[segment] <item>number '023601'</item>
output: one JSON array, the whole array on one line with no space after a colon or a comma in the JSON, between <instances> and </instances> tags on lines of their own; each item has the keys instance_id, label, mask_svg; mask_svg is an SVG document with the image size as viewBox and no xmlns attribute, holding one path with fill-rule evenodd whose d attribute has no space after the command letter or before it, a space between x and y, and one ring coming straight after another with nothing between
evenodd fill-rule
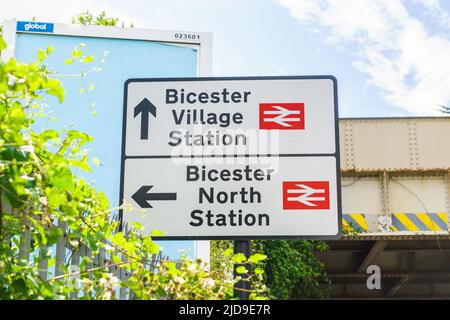
<instances>
[{"instance_id":1,"label":"number '023601'","mask_svg":"<svg viewBox=\"0 0 450 320\"><path fill-rule=\"evenodd\" d=\"M181 33L175 33L175 38L178 39L198 40L200 40L200 36L199 34Z\"/></svg>"}]
</instances>

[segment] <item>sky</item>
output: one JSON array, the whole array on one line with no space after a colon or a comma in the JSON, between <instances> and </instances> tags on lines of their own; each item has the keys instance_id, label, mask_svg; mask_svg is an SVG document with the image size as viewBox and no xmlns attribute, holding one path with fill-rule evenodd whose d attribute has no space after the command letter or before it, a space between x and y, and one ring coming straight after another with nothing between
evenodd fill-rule
<instances>
[{"instance_id":1,"label":"sky","mask_svg":"<svg viewBox=\"0 0 450 320\"><path fill-rule=\"evenodd\" d=\"M212 32L214 39L213 76L316 75L333 75L338 79L339 91L339 112L341 117L389 117L442 115L438 105L450 105L450 1L446 0L129 0L66 0L0 0L0 21L7 19L30 20L35 16L37 21L52 22L70 22L72 16L86 10L96 13L102 10L128 24L132 21L136 27L147 28Z\"/></svg>"}]
</instances>

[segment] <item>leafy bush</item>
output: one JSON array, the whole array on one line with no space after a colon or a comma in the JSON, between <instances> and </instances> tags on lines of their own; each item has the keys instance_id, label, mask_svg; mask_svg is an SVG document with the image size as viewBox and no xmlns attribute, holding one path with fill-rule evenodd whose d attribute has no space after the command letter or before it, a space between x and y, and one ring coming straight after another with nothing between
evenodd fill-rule
<instances>
[{"instance_id":1,"label":"leafy bush","mask_svg":"<svg viewBox=\"0 0 450 320\"><path fill-rule=\"evenodd\" d=\"M269 292L270 299L291 299L326 298L328 289L320 286L320 283L330 284L324 269L324 264L317 259L314 252L323 252L328 249L326 244L321 241L296 241L274 240L257 241L258 250L264 253L268 257L264 264L264 276Z\"/></svg>"},{"instance_id":2,"label":"leafy bush","mask_svg":"<svg viewBox=\"0 0 450 320\"><path fill-rule=\"evenodd\" d=\"M214 275L199 261L162 261L156 271L148 266L159 249L149 236L142 235L140 225L135 223L128 233L118 232L118 223L106 197L88 182L74 174L74 170L91 170L88 154L84 147L92 138L87 134L73 129L57 131L49 128L38 132L32 127L37 117L49 117L45 98L53 96L61 103L64 99L64 91L61 84L45 66L45 59L54 50L50 48L38 52L36 61L32 63L20 63L14 59L0 62L0 299L116 299L118 289L127 288L134 299L219 299L232 298L232 282L223 282L213 279ZM62 265L55 266L55 259L52 249L62 238L72 254L86 247L77 271L70 270L67 258ZM70 64L91 64L94 58L83 54L81 47L76 47L66 62ZM60 275L51 274L49 279L42 273L53 266L63 271ZM95 263L94 258L103 250L106 255L106 265ZM125 269L129 276L125 281L116 277L116 270ZM263 258L259 256L248 259L250 264ZM29 248L22 246L28 237L31 244ZM0 51L6 47L0 36Z\"/></svg>"}]
</instances>

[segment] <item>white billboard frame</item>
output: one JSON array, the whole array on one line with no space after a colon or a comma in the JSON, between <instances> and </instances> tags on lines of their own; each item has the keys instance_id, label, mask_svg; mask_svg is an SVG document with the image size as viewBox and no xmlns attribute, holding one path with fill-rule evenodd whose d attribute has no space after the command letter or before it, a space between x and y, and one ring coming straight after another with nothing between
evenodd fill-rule
<instances>
[{"instance_id":1,"label":"white billboard frame","mask_svg":"<svg viewBox=\"0 0 450 320\"><path fill-rule=\"evenodd\" d=\"M211 76L212 72L212 33L176 30L162 30L142 28L101 26L58 23L51 23L53 26L53 32L27 31L17 30L17 23L22 21L14 20L5 20L3 23L3 35L4 39L7 44L7 48L1 52L1 57L4 61L14 56L16 40L16 35L19 33L72 36L132 40L138 40L172 44L189 47L198 47L199 51L198 56L198 76Z\"/></svg>"}]
</instances>

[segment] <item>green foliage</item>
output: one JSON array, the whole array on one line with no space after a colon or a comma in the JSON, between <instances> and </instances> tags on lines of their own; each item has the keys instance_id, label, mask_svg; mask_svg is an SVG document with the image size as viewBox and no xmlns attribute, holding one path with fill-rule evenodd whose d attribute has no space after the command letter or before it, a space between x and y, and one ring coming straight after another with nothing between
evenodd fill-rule
<instances>
[{"instance_id":1,"label":"green foliage","mask_svg":"<svg viewBox=\"0 0 450 320\"><path fill-rule=\"evenodd\" d=\"M161 264L156 274L148 272L132 275L128 281L127 285L135 290L138 299L193 299L197 300L204 299L223 299L233 297L232 286L225 286L213 278L200 261L195 262L188 260L184 260L177 264L174 262L165 262Z\"/></svg>"},{"instance_id":2,"label":"green foliage","mask_svg":"<svg viewBox=\"0 0 450 320\"><path fill-rule=\"evenodd\" d=\"M327 246L322 241L291 241L269 240L252 241L252 251L257 253L253 254L248 260L252 265L252 270L248 270L244 267L240 267L236 272L240 273L249 274L252 288L256 292L262 292L261 296L273 299L291 299L326 298L328 288L321 288L318 282L328 285L329 281L324 270L324 265L315 257L315 252L323 252L327 250ZM211 241L211 271L223 270L219 279L223 282L233 280L233 262L226 258L233 253L232 241L222 240L220 241ZM236 263L243 264L246 256L237 253L232 260Z\"/></svg>"},{"instance_id":3,"label":"green foliage","mask_svg":"<svg viewBox=\"0 0 450 320\"><path fill-rule=\"evenodd\" d=\"M95 16L90 12L88 10L84 12L79 14L72 18L72 23L74 24L91 25L112 26L116 26L119 20L118 18L114 17L109 17L107 16L105 11L99 12L101 13L96 16Z\"/></svg>"},{"instance_id":4,"label":"green foliage","mask_svg":"<svg viewBox=\"0 0 450 320\"><path fill-rule=\"evenodd\" d=\"M319 282L327 284L329 281L324 270L324 264L317 259L314 252L323 252L327 250L326 244L320 241L294 241L274 240L256 241L255 246L268 257L264 264L264 278L269 291L269 297L273 299L294 299L317 298L326 298L327 291L320 287Z\"/></svg>"},{"instance_id":5,"label":"green foliage","mask_svg":"<svg viewBox=\"0 0 450 320\"><path fill-rule=\"evenodd\" d=\"M232 245L232 241L226 240L220 240L216 241L210 241L210 266L211 270L215 273L215 279L220 282L224 283L233 284L233 265L232 261L229 257L232 255L233 251Z\"/></svg>"},{"instance_id":6,"label":"green foliage","mask_svg":"<svg viewBox=\"0 0 450 320\"><path fill-rule=\"evenodd\" d=\"M55 96L60 103L64 98L64 90L59 82L45 66L45 59L55 50L50 47L45 50L38 50L36 62L25 64L20 63L13 59L0 63L0 299L115 299L117 290L122 287L128 288L135 299L233 299L233 282L241 280L229 276L227 267L211 271L200 261L194 262L186 259L176 262L162 260L156 270L149 262L161 248L149 237L141 234L142 227L136 222L127 234L117 231L118 223L112 214L117 208L111 209L105 195L73 173L76 168L90 172L88 152L82 148L93 139L90 135L73 129L59 131L48 129L37 132L32 129L36 117L48 117L53 120L50 112L45 109L43 102L48 96ZM91 253L81 257L80 270L76 272L71 271L67 261L61 266L64 274L43 280L39 274L39 263L46 258L49 267L54 266L56 261L50 250L64 236L74 253L83 246ZM99 72L103 69L97 66L86 69L82 66L93 62L95 57L83 54L84 43L74 48L70 57L65 60L66 65L77 64L81 72L77 74L84 84L80 92L88 95L95 85L86 83L87 76L92 72ZM87 11L71 19L73 23L117 26L118 18L108 17L104 11L95 17ZM222 262L222 266L232 266L233 259L256 267L254 277L262 279L262 269L257 266L264 258L261 254L244 259L228 251ZM31 246L26 254L31 259L25 259L20 250L22 240L27 234L30 238ZM126 281L121 281L111 272L117 267L126 269L130 276ZM101 250L106 252L107 265L103 266L92 264L94 258ZM259 290L251 293L250 299L262 299ZM7 47L0 34L0 51ZM164 235L162 231L154 230L151 235ZM98 166L101 160L93 158L91 162ZM109 52L104 51L102 64ZM96 106L90 101L90 109Z\"/></svg>"},{"instance_id":7,"label":"green foliage","mask_svg":"<svg viewBox=\"0 0 450 320\"><path fill-rule=\"evenodd\" d=\"M112 26L117 26L119 23L119 18L107 16L106 12L104 11L101 12L97 15L96 16L89 11L88 10L73 17L72 18L72 23L75 24L89 25ZM121 23L122 27L126 26L124 22ZM131 21L130 26L130 27L134 27L134 25Z\"/></svg>"},{"instance_id":8,"label":"green foliage","mask_svg":"<svg viewBox=\"0 0 450 320\"><path fill-rule=\"evenodd\" d=\"M244 254L241 253L233 254L233 242L230 240L220 240L216 241L211 241L210 257L211 271L215 280L231 285L237 281L244 280L250 282L252 290L249 298L257 300L263 299L267 299L267 289L264 283L263 278L264 271L262 267L263 262L267 258L264 254L258 253L253 254L247 259ZM240 265L236 269L237 276L234 280L234 264Z\"/></svg>"},{"instance_id":9,"label":"green foliage","mask_svg":"<svg viewBox=\"0 0 450 320\"><path fill-rule=\"evenodd\" d=\"M218 299L233 298L233 282L222 282L199 261L193 262L185 259L177 262L162 261L156 271L148 265L160 248L150 237L141 234L142 227L136 222L128 233L118 232L118 223L112 214L116 209L110 207L105 195L83 179L73 173L78 169L91 171L86 144L93 140L89 135L72 128L60 131L49 128L39 131L34 130L33 125L36 117L50 117L43 104L51 96L62 102L64 98L64 91L61 84L45 66L45 60L54 48L38 51L36 62L20 63L14 59L0 62L0 299L115 299L118 288L127 287L136 299ZM54 246L63 236L73 253L87 247L86 255L81 255L80 270L75 272L70 270L67 260L60 266L65 273L58 276L51 275L50 279L41 278L39 264L44 258L50 266L55 265ZM83 52L84 44L75 48L66 62L88 64L94 60ZM114 268L124 268L131 276L125 281L117 279L113 274ZM101 250L106 251L107 266L94 264L94 258ZM255 264L263 260L264 256L258 255L246 260L239 256L233 258L245 263ZM27 252L21 251L21 241L29 236L31 242ZM0 38L0 49L5 47L4 41ZM88 71L80 74L84 82ZM234 261L232 256L227 256L228 261ZM251 298L260 298L255 292ZM92 163L100 163L95 158ZM163 234L157 230L154 234Z\"/></svg>"},{"instance_id":10,"label":"green foliage","mask_svg":"<svg viewBox=\"0 0 450 320\"><path fill-rule=\"evenodd\" d=\"M343 225L343 229L342 231L344 235L349 236L355 236L359 234L364 233L364 230L358 226L356 226L351 222L346 223L348 224Z\"/></svg>"}]
</instances>

